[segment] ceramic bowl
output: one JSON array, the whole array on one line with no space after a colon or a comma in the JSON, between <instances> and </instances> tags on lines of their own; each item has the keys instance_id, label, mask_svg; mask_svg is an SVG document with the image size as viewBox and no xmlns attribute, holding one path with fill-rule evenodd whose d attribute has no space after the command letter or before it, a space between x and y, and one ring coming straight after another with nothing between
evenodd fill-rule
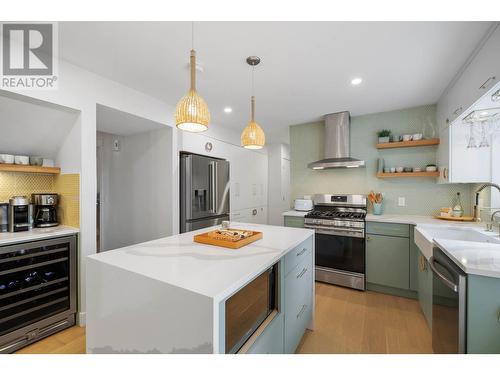
<instances>
[{"instance_id":1,"label":"ceramic bowl","mask_svg":"<svg viewBox=\"0 0 500 375\"><path fill-rule=\"evenodd\" d=\"M43 158L41 157L36 157L30 156L29 161L30 165L37 166L42 166L43 164Z\"/></svg>"},{"instance_id":2,"label":"ceramic bowl","mask_svg":"<svg viewBox=\"0 0 500 375\"><path fill-rule=\"evenodd\" d=\"M397 167L396 170L397 173L402 173L404 171L404 167Z\"/></svg>"},{"instance_id":3,"label":"ceramic bowl","mask_svg":"<svg viewBox=\"0 0 500 375\"><path fill-rule=\"evenodd\" d=\"M412 135L412 139L415 141L422 140L423 138L423 134L421 133L417 133Z\"/></svg>"},{"instance_id":4,"label":"ceramic bowl","mask_svg":"<svg viewBox=\"0 0 500 375\"><path fill-rule=\"evenodd\" d=\"M408 134L406 134L402 136L404 142L413 140L412 139L412 135Z\"/></svg>"},{"instance_id":5,"label":"ceramic bowl","mask_svg":"<svg viewBox=\"0 0 500 375\"><path fill-rule=\"evenodd\" d=\"M395 173L396 172L396 168L395 167L391 167L390 170L391 173Z\"/></svg>"},{"instance_id":6,"label":"ceramic bowl","mask_svg":"<svg viewBox=\"0 0 500 375\"><path fill-rule=\"evenodd\" d=\"M0 164L13 164L14 162L14 155L8 154L0 154Z\"/></svg>"},{"instance_id":7,"label":"ceramic bowl","mask_svg":"<svg viewBox=\"0 0 500 375\"><path fill-rule=\"evenodd\" d=\"M437 171L437 167L435 166L427 166L426 169L427 172L433 172Z\"/></svg>"},{"instance_id":8,"label":"ceramic bowl","mask_svg":"<svg viewBox=\"0 0 500 375\"><path fill-rule=\"evenodd\" d=\"M17 155L14 158L14 163L20 165L29 165L29 156Z\"/></svg>"}]
</instances>

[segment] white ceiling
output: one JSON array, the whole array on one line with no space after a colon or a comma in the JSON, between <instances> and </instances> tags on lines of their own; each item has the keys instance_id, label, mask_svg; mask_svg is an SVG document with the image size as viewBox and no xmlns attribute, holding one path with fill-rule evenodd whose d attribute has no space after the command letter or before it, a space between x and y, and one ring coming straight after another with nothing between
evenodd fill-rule
<instances>
[{"instance_id":1,"label":"white ceiling","mask_svg":"<svg viewBox=\"0 0 500 375\"><path fill-rule=\"evenodd\" d=\"M41 103L35 100L28 101L23 97L24 100L17 99L17 95L4 93L12 97L0 95L0 111L2 119L0 125L0 153L5 153L18 155L39 156L55 159L56 155L70 131L74 125L78 117L78 112L64 107L53 105L49 105L45 102Z\"/></svg>"},{"instance_id":2,"label":"white ceiling","mask_svg":"<svg viewBox=\"0 0 500 375\"><path fill-rule=\"evenodd\" d=\"M166 126L138 116L105 106L98 104L96 110L96 127L98 131L104 132L117 135L127 136L159 129Z\"/></svg>"},{"instance_id":3,"label":"white ceiling","mask_svg":"<svg viewBox=\"0 0 500 375\"><path fill-rule=\"evenodd\" d=\"M196 22L195 27L195 48L204 71L198 74L198 90L209 104L213 123L242 130L249 120L250 68L244 61L248 55L258 55L263 60L254 73L257 101L256 119L264 128L270 140L279 141L289 125L318 120L325 113L348 110L354 115L384 111L434 103L470 55L491 24L487 22ZM189 87L189 76L186 67L191 46L191 22L62 22L60 26L60 53L62 58L91 71L119 82L174 105ZM355 88L350 85L351 78L360 76L365 81ZM231 106L234 111L228 115L223 112L224 106Z\"/></svg>"}]
</instances>

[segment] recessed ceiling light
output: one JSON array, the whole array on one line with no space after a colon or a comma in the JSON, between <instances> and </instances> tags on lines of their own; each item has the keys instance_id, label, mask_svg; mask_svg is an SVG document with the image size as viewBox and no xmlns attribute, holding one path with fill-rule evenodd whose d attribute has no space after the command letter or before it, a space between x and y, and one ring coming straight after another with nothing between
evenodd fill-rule
<instances>
[{"instance_id":1,"label":"recessed ceiling light","mask_svg":"<svg viewBox=\"0 0 500 375\"><path fill-rule=\"evenodd\" d=\"M225 113L231 113L232 112L232 108L230 107L225 107L224 110Z\"/></svg>"},{"instance_id":2,"label":"recessed ceiling light","mask_svg":"<svg viewBox=\"0 0 500 375\"><path fill-rule=\"evenodd\" d=\"M361 84L363 80L361 79L363 78L358 78L360 77L356 78L355 78L351 80L351 84L355 86L356 85L357 85Z\"/></svg>"}]
</instances>

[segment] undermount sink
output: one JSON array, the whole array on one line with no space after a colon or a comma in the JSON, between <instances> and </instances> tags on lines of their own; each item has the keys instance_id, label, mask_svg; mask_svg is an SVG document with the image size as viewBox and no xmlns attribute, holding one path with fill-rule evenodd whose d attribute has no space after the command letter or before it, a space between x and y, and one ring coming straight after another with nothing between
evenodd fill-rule
<instances>
[{"instance_id":1,"label":"undermount sink","mask_svg":"<svg viewBox=\"0 0 500 375\"><path fill-rule=\"evenodd\" d=\"M485 243L500 243L500 240L488 235L484 234L472 229L451 227L442 227L424 226L419 227L426 233L430 235L434 239L438 238L442 239L464 241L480 242Z\"/></svg>"},{"instance_id":2,"label":"undermount sink","mask_svg":"<svg viewBox=\"0 0 500 375\"><path fill-rule=\"evenodd\" d=\"M415 228L415 243L428 259L432 255L433 243L433 239L442 239L449 240L466 241L484 243L500 243L500 237L497 235L488 235L473 229L468 228L450 227L427 225L420 225Z\"/></svg>"}]
</instances>

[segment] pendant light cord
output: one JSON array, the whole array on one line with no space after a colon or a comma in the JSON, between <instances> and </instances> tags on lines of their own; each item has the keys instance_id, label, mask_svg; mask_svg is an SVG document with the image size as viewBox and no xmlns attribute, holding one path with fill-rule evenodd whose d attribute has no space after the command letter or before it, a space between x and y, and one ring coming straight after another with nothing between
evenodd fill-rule
<instances>
[{"instance_id":1,"label":"pendant light cord","mask_svg":"<svg viewBox=\"0 0 500 375\"><path fill-rule=\"evenodd\" d=\"M196 60L194 46L194 21L191 22L192 35L191 42L192 42L192 46L190 54L190 66L191 86L191 90L195 90L196 84L196 77L195 73L196 67Z\"/></svg>"},{"instance_id":2,"label":"pendant light cord","mask_svg":"<svg viewBox=\"0 0 500 375\"><path fill-rule=\"evenodd\" d=\"M192 21L191 24L191 29L192 35L191 42L192 46L191 46L192 48L190 49L194 50L194 21Z\"/></svg>"},{"instance_id":3,"label":"pendant light cord","mask_svg":"<svg viewBox=\"0 0 500 375\"><path fill-rule=\"evenodd\" d=\"M254 85L254 77L255 65L253 65L252 68L251 88L251 111L251 121L254 122L255 120L255 104Z\"/></svg>"}]
</instances>

